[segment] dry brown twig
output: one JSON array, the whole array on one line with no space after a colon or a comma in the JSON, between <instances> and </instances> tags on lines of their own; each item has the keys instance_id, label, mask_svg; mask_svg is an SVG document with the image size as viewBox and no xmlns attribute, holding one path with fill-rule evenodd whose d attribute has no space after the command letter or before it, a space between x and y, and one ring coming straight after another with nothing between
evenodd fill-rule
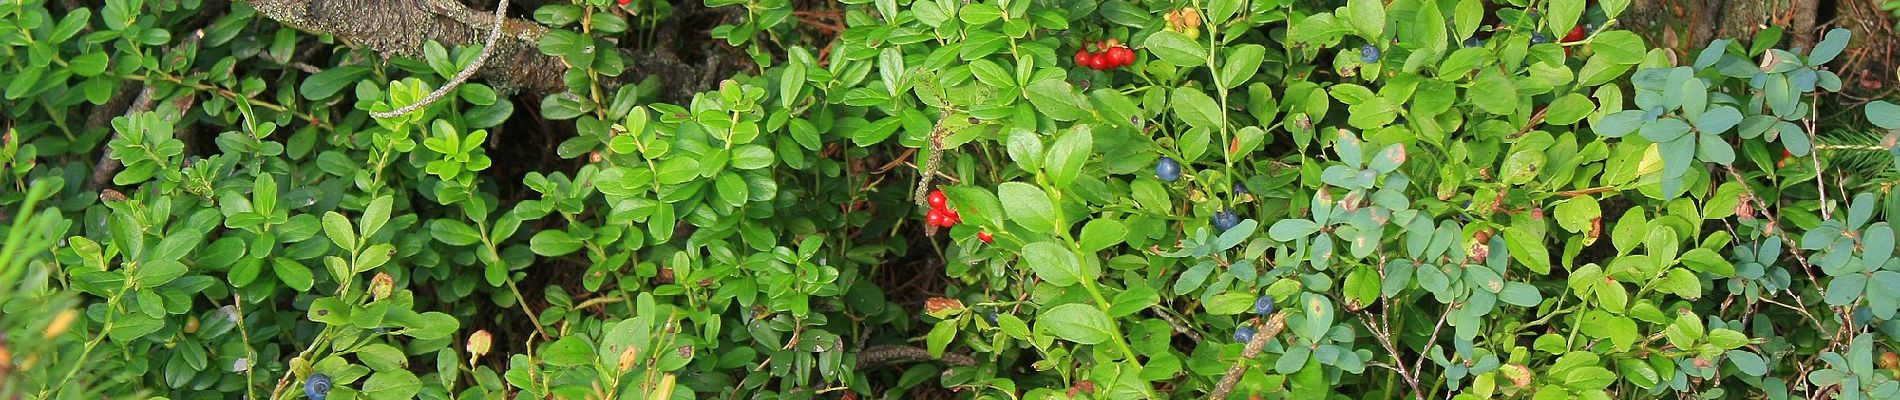
<instances>
[{"instance_id":1,"label":"dry brown twig","mask_svg":"<svg viewBox=\"0 0 1900 400\"><path fill-rule=\"evenodd\" d=\"M1226 398L1232 391L1248 367L1250 361L1262 352L1266 343L1286 329L1287 313L1281 312L1269 317L1263 329L1256 334L1247 344L1241 355L1226 372L1209 396L1208 400L1221 400Z\"/></svg>"}]
</instances>

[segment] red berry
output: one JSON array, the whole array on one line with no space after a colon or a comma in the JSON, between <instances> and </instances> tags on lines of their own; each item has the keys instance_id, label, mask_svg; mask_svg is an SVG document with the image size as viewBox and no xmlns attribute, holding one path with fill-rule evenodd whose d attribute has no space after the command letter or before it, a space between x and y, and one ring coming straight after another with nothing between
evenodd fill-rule
<instances>
[{"instance_id":1,"label":"red berry","mask_svg":"<svg viewBox=\"0 0 1900 400\"><path fill-rule=\"evenodd\" d=\"M1092 60L1091 67L1098 70L1108 70L1114 68L1112 57L1105 53L1097 53L1092 55Z\"/></svg>"},{"instance_id":2,"label":"red berry","mask_svg":"<svg viewBox=\"0 0 1900 400\"><path fill-rule=\"evenodd\" d=\"M1084 49L1079 49L1075 56L1075 62L1078 66L1087 67L1092 67L1094 57Z\"/></svg>"},{"instance_id":3,"label":"red berry","mask_svg":"<svg viewBox=\"0 0 1900 400\"><path fill-rule=\"evenodd\" d=\"M942 209L947 208L947 199L944 193L940 190L933 190L927 197L927 202L933 209Z\"/></svg>"},{"instance_id":4,"label":"red berry","mask_svg":"<svg viewBox=\"0 0 1900 400\"><path fill-rule=\"evenodd\" d=\"M926 221L928 225L935 226L947 226L948 216L937 210L932 210L927 215Z\"/></svg>"},{"instance_id":5,"label":"red berry","mask_svg":"<svg viewBox=\"0 0 1900 400\"><path fill-rule=\"evenodd\" d=\"M976 237L982 242L986 244L993 243L993 239L992 235L986 232L979 232Z\"/></svg>"},{"instance_id":6,"label":"red berry","mask_svg":"<svg viewBox=\"0 0 1900 400\"><path fill-rule=\"evenodd\" d=\"M1571 42L1583 39L1587 33L1587 29L1581 25L1576 25L1562 40L1565 42Z\"/></svg>"},{"instance_id":7,"label":"red berry","mask_svg":"<svg viewBox=\"0 0 1900 400\"><path fill-rule=\"evenodd\" d=\"M617 0L618 4L622 6L625 6L629 4L631 0Z\"/></svg>"},{"instance_id":8,"label":"red berry","mask_svg":"<svg viewBox=\"0 0 1900 400\"><path fill-rule=\"evenodd\" d=\"M1124 47L1117 47L1109 50L1107 54L1111 55L1111 59L1114 63L1116 68L1130 65L1133 63L1135 56L1131 49Z\"/></svg>"},{"instance_id":9,"label":"red berry","mask_svg":"<svg viewBox=\"0 0 1900 400\"><path fill-rule=\"evenodd\" d=\"M961 222L960 214L954 210L946 209L942 209L941 211L943 215L945 215L948 223L945 226L947 227Z\"/></svg>"}]
</instances>

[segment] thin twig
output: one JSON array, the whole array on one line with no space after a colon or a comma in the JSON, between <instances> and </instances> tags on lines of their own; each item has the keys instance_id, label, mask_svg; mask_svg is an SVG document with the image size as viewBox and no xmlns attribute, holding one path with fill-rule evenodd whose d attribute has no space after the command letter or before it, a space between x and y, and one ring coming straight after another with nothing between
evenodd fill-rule
<instances>
[{"instance_id":1,"label":"thin twig","mask_svg":"<svg viewBox=\"0 0 1900 400\"><path fill-rule=\"evenodd\" d=\"M1227 371L1208 398L1210 400L1221 400L1226 398L1234 388L1250 364L1250 360L1258 356L1262 351L1266 343L1284 330L1286 326L1285 321L1287 315L1284 311L1276 314L1269 318L1264 328L1253 337L1247 344L1241 355Z\"/></svg>"},{"instance_id":2,"label":"thin twig","mask_svg":"<svg viewBox=\"0 0 1900 400\"><path fill-rule=\"evenodd\" d=\"M1819 154L1811 152L1808 157L1813 164L1819 199L1820 209L1823 219L1831 219L1830 203L1829 203L1825 186L1825 180L1821 175L1823 171L1819 161ZM1815 143L1817 139L1815 134L1816 126L1814 119L1815 114L1818 113L1818 95L1810 103L1812 112L1803 120L1807 126L1805 133L1808 137L1809 143ZM1809 8L1813 1L1809 0Z\"/></svg>"},{"instance_id":3,"label":"thin twig","mask_svg":"<svg viewBox=\"0 0 1900 400\"><path fill-rule=\"evenodd\" d=\"M496 44L499 40L506 14L509 0L500 0L494 11L494 16L488 37L476 59L467 67L461 70L442 86L431 92L420 101L389 112L372 112L371 115L376 118L393 118L406 115L431 104L439 100L448 93L456 89L481 69L493 52Z\"/></svg>"},{"instance_id":4,"label":"thin twig","mask_svg":"<svg viewBox=\"0 0 1900 400\"><path fill-rule=\"evenodd\" d=\"M1406 368L1400 352L1392 340L1388 324L1384 323L1374 324L1371 318L1364 313L1359 313L1360 320L1374 335L1382 347L1393 356L1393 365L1389 368L1396 371L1410 388L1417 400L1425 400L1425 394L1419 385L1419 379ZM1380 313L1382 321L1387 313ZM1422 359L1426 356L1421 353L1418 357Z\"/></svg>"},{"instance_id":5,"label":"thin twig","mask_svg":"<svg viewBox=\"0 0 1900 400\"><path fill-rule=\"evenodd\" d=\"M1425 347L1420 350L1420 357L1414 363L1413 370L1422 370L1422 365L1434 344L1443 327L1447 321L1450 311L1452 310L1451 305L1448 305L1445 311L1435 325L1429 338L1425 344Z\"/></svg>"}]
</instances>

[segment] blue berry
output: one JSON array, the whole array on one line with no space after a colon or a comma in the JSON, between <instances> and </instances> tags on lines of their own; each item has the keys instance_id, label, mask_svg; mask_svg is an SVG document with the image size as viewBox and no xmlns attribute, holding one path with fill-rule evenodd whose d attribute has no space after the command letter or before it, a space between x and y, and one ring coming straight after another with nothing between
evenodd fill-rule
<instances>
[{"instance_id":1,"label":"blue berry","mask_svg":"<svg viewBox=\"0 0 1900 400\"><path fill-rule=\"evenodd\" d=\"M1365 63L1375 63L1379 61L1380 57L1380 50L1374 46L1369 44L1362 47L1361 51L1362 59Z\"/></svg>"},{"instance_id":2,"label":"blue berry","mask_svg":"<svg viewBox=\"0 0 1900 400\"><path fill-rule=\"evenodd\" d=\"M1483 40L1473 37L1475 38L1470 38L1465 41L1464 44L1465 47L1470 47L1474 48L1479 47L1483 47L1485 43Z\"/></svg>"},{"instance_id":3,"label":"blue berry","mask_svg":"<svg viewBox=\"0 0 1900 400\"><path fill-rule=\"evenodd\" d=\"M1242 182L1237 181L1233 183L1233 192L1236 196L1241 195L1249 194L1250 192Z\"/></svg>"},{"instance_id":4,"label":"blue berry","mask_svg":"<svg viewBox=\"0 0 1900 400\"><path fill-rule=\"evenodd\" d=\"M1240 219L1231 208L1225 208L1214 215L1212 219L1213 226L1220 232L1225 232L1240 223Z\"/></svg>"},{"instance_id":5,"label":"blue berry","mask_svg":"<svg viewBox=\"0 0 1900 400\"><path fill-rule=\"evenodd\" d=\"M327 375L320 373L315 373L308 378L304 389L307 397L313 400L324 400L332 387L332 381Z\"/></svg>"},{"instance_id":6,"label":"blue berry","mask_svg":"<svg viewBox=\"0 0 1900 400\"><path fill-rule=\"evenodd\" d=\"M1537 32L1532 34L1531 39L1531 44L1540 44L1548 42L1548 38L1541 32Z\"/></svg>"},{"instance_id":7,"label":"blue berry","mask_svg":"<svg viewBox=\"0 0 1900 400\"><path fill-rule=\"evenodd\" d=\"M1255 311L1258 314L1263 316L1272 314L1276 308L1274 301L1270 296L1263 295L1257 299L1254 305Z\"/></svg>"},{"instance_id":8,"label":"blue berry","mask_svg":"<svg viewBox=\"0 0 1900 400\"><path fill-rule=\"evenodd\" d=\"M1246 343L1251 341L1257 331L1251 326L1241 326L1236 331L1234 335L1234 340L1237 342Z\"/></svg>"},{"instance_id":9,"label":"blue berry","mask_svg":"<svg viewBox=\"0 0 1900 400\"><path fill-rule=\"evenodd\" d=\"M1171 182L1178 180L1182 173L1181 166L1177 161L1167 157L1161 157L1155 167L1155 173L1158 178L1164 181Z\"/></svg>"},{"instance_id":10,"label":"blue berry","mask_svg":"<svg viewBox=\"0 0 1900 400\"><path fill-rule=\"evenodd\" d=\"M989 312L984 315L987 321L992 326L999 326L998 319L998 314L994 312Z\"/></svg>"}]
</instances>

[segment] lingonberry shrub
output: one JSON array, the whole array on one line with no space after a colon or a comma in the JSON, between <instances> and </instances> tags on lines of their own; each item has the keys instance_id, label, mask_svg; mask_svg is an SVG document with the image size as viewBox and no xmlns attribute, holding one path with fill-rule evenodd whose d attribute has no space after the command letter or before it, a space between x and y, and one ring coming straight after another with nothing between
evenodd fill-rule
<instances>
[{"instance_id":1,"label":"lingonberry shrub","mask_svg":"<svg viewBox=\"0 0 1900 400\"><path fill-rule=\"evenodd\" d=\"M1189 1L878 0L821 5L782 1L551 1L504 25L451 1L419 21L463 25L361 36L381 16L307 0L28 2L0 3L0 106L0 228L0 398L912 398L944 393L967 398L1428 398L1893 397L1900 323L1900 258L1894 257L1900 106L1834 96L1844 82L1829 66L1849 48L1849 33L1830 30L1808 49L1787 50L1779 29L1681 54L1648 47L1623 15L1629 1L1490 2L1477 0Z\"/></svg>"}]
</instances>

